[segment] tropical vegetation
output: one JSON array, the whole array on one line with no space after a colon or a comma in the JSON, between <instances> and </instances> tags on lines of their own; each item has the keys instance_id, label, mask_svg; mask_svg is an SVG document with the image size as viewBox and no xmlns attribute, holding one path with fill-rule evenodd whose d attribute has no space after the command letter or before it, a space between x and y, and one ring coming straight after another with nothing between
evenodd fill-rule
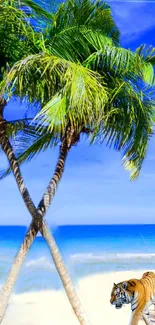
<instances>
[{"instance_id":1,"label":"tropical vegetation","mask_svg":"<svg viewBox=\"0 0 155 325\"><path fill-rule=\"evenodd\" d=\"M10 65L4 65L1 86L0 125L0 142L3 150L8 158L11 168L24 201L32 217L32 221L19 251L16 256L11 270L0 296L0 319L2 320L12 289L23 261L36 235L40 231L48 244L56 266L71 304L81 324L89 323L80 303L53 237L50 232L44 218L47 210L53 198L58 184L62 176L67 156L72 147L79 142L84 133L91 143L104 141L109 145L122 152L123 161L126 167L130 169L132 178L137 177L146 154L149 139L153 132L154 110L154 94L153 90L154 76L155 50L141 45L135 53L121 47L119 40L119 31L113 19L110 7L105 3L98 1L93 3L89 0L69 0L61 5L56 13L50 15L28 0L22 3L31 6L32 11L21 10L21 1L19 8L16 2L12 1L13 9L25 17L16 21L16 27L22 23L18 36L11 28L10 34L22 43L23 47L20 58L17 45ZM35 206L24 183L19 166L22 163L31 159L39 152L59 144L60 151L54 174L37 208ZM7 133L6 122L3 117L3 112L6 102L4 95L8 102L11 96L19 96L21 100L27 100L29 105L37 103L39 108L37 114L31 122L24 120L12 124L16 129L18 146L13 149ZM10 172L9 168L6 172L1 172L1 178ZM35 15L35 23L31 23L30 16ZM8 8L10 1L6 1L4 7ZM4 51L4 59L8 55Z\"/></svg>"}]
</instances>

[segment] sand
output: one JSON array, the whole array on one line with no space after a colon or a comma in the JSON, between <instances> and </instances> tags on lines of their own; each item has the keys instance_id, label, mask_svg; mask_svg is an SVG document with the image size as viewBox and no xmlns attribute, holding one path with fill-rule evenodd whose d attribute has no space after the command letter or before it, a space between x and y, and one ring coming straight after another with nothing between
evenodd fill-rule
<instances>
[{"instance_id":1,"label":"sand","mask_svg":"<svg viewBox=\"0 0 155 325\"><path fill-rule=\"evenodd\" d=\"M63 291L44 291L20 294L18 295L13 294L2 324L7 325L13 324L16 325L43 325L41 324L50 325L78 325L78 323L65 294ZM109 303L111 290L112 288L113 282L118 282L135 277L140 278L145 270L140 271L133 271L117 272L93 275L81 279L77 285L77 290L82 303L87 313L91 323L91 325L97 325L101 324L106 325L112 325L116 324L123 325L129 324L131 314L130 305L123 306L121 309L117 310ZM145 324L141 320L138 325Z\"/></svg>"}]
</instances>

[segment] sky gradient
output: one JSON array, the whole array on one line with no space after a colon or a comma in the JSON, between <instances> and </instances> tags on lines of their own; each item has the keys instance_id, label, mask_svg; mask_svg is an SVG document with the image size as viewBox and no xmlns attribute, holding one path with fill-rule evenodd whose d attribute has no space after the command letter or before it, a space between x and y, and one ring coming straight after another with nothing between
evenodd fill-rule
<instances>
[{"instance_id":1,"label":"sky gradient","mask_svg":"<svg viewBox=\"0 0 155 325\"><path fill-rule=\"evenodd\" d=\"M129 174L124 169L122 165L120 153L102 146L93 145L89 146L84 139L75 147L70 151L67 161L64 175L62 179L53 202L47 214L47 219L49 223L53 225L62 224L91 224L140 223L155 223L155 136L150 142L148 152L139 178L132 183L129 179ZM121 32L121 42L122 46L133 50L143 43L150 44L155 47L155 1L125 1L106 1L111 5L115 20ZM58 153L58 148L51 151L41 154L30 163L22 167L22 172L31 195L37 205L43 193L54 170ZM24 205L17 188L14 178L11 175L1 182L0 191L1 205L0 212L1 210L0 224L15 224L28 225L31 218ZM6 110L5 115L7 119L15 119L23 116L25 110L24 106L20 106L18 101L11 101ZM1 153L0 162L0 168L7 166L7 160Z\"/></svg>"}]
</instances>

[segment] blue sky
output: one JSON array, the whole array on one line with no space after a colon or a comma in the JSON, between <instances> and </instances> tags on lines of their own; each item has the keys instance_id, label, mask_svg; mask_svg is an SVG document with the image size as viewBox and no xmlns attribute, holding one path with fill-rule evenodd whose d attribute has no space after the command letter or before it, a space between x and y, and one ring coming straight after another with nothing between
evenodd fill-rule
<instances>
[{"instance_id":1,"label":"blue sky","mask_svg":"<svg viewBox=\"0 0 155 325\"><path fill-rule=\"evenodd\" d=\"M109 149L104 146L89 146L86 142L82 141L76 147L72 148L68 158L64 175L52 204L47 214L47 219L49 223L54 225L61 224L103 224L126 223L155 223L155 138L154 136L150 142L147 156L140 177L132 183L129 179L129 175L124 169L122 165L120 153ZM121 41L123 46L134 50L137 47L142 43L150 44L155 47L155 1L121 1L108 1L112 8L115 20L121 32ZM37 205L43 193L53 172L58 153L58 149L54 149L38 156L36 159L22 167L22 171L27 185L31 195ZM13 176L10 176L2 181L0 186L1 210L0 224L23 224L28 225L30 221L30 216L25 207L19 193ZM6 109L6 118L11 119L22 116L25 108L21 107L18 102L11 102ZM0 161L0 168L6 167L7 163L6 158L1 154Z\"/></svg>"}]
</instances>

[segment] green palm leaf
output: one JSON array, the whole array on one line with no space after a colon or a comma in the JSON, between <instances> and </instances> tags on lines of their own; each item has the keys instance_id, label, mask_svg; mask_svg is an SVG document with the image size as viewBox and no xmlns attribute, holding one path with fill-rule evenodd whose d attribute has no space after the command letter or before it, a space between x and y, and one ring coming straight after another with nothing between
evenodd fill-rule
<instances>
[{"instance_id":1,"label":"green palm leaf","mask_svg":"<svg viewBox=\"0 0 155 325\"><path fill-rule=\"evenodd\" d=\"M30 15L32 16L33 14L35 18L37 15L37 18L42 19L46 19L50 22L51 22L54 16L52 13L47 11L40 6L35 2L31 0L22 0L24 1L20 1L20 7L24 6L28 6L29 7L31 12Z\"/></svg>"},{"instance_id":2,"label":"green palm leaf","mask_svg":"<svg viewBox=\"0 0 155 325\"><path fill-rule=\"evenodd\" d=\"M113 46L106 44L101 50L94 53L89 57L87 59L84 64L88 67L96 71L99 71L104 73L108 71L110 73L111 73L116 76L118 74L123 76L121 77L128 77L128 73L129 74L129 78L134 78L134 74L136 76L140 75L144 82L145 82L149 84L152 84L154 77L154 70L152 64L143 59L144 58L137 53L134 53L129 50L124 49L124 48Z\"/></svg>"},{"instance_id":3,"label":"green palm leaf","mask_svg":"<svg viewBox=\"0 0 155 325\"><path fill-rule=\"evenodd\" d=\"M22 121L17 121L9 122L7 125L7 132L8 136L13 136L16 134L15 140L13 143L13 148L15 152L19 165L24 164L22 163L28 162L41 152L44 151L50 147L50 148L57 145L60 142L61 138L61 133L59 132L59 128L55 127L56 128L52 131L54 132L49 132L47 127L43 127L43 126L38 124L32 125L26 124L24 120L20 120ZM11 173L11 169L10 167L6 168L8 169L0 170L0 179L4 178ZM19 127L20 125L21 123L21 128Z\"/></svg>"},{"instance_id":4,"label":"green palm leaf","mask_svg":"<svg viewBox=\"0 0 155 325\"><path fill-rule=\"evenodd\" d=\"M112 17L111 11L109 6L101 1L94 2L90 2L90 0L78 1L74 1L70 0L61 5L58 10L53 19L53 23L51 29L49 29L49 36L46 41L46 46L49 47L50 53L69 60L76 61L83 61L93 52L100 49L103 45L107 44L118 43L119 39L119 32L114 21ZM63 53L61 50L63 47Z\"/></svg>"},{"instance_id":5,"label":"green palm leaf","mask_svg":"<svg viewBox=\"0 0 155 325\"><path fill-rule=\"evenodd\" d=\"M32 123L32 118L27 118L29 119L20 119L12 121L6 122L6 131L7 135L9 138L12 137L17 137L15 136L19 133L17 132L24 132L26 133L28 129L29 131L32 130L32 132L34 128L29 125L31 121Z\"/></svg>"},{"instance_id":6,"label":"green palm leaf","mask_svg":"<svg viewBox=\"0 0 155 325\"><path fill-rule=\"evenodd\" d=\"M117 91L116 95L113 99L111 103L111 108L112 109L108 108L107 118L103 126L103 139L106 140L108 145L113 145L116 150L122 150L122 155L123 163L126 169L130 170L131 174L131 179L135 179L139 175L143 161L144 161L146 154L149 140L153 133L153 124L155 116L154 106L155 106L154 92L152 92L152 88L145 88L139 91L138 86L136 90L134 85L131 83L118 81L118 87L119 91ZM119 85L121 83L121 88Z\"/></svg>"},{"instance_id":7,"label":"green palm leaf","mask_svg":"<svg viewBox=\"0 0 155 325\"><path fill-rule=\"evenodd\" d=\"M144 70L144 73L146 73L146 79L147 77L150 82L150 84L155 84L154 76L153 78L151 72L153 68L155 65L155 48L154 48L151 46L147 46L144 44L142 44L138 49L137 47L136 53L138 53L138 54L147 64L146 68L147 66L146 72ZM150 81L149 79L150 76ZM150 68L150 72L149 70Z\"/></svg>"},{"instance_id":8,"label":"green palm leaf","mask_svg":"<svg viewBox=\"0 0 155 325\"><path fill-rule=\"evenodd\" d=\"M36 44L38 37L34 31L33 27L29 24L29 16L25 12L21 10L18 1L0 1L0 75L1 80L5 72L9 70L9 67L13 65L16 61L27 55L35 48L35 50L39 48Z\"/></svg>"},{"instance_id":9,"label":"green palm leaf","mask_svg":"<svg viewBox=\"0 0 155 325\"><path fill-rule=\"evenodd\" d=\"M147 46L144 44L142 44L138 49L137 47L136 54L137 52L139 56L140 55L146 62L152 63L150 64L155 65L155 48L154 48L151 46Z\"/></svg>"},{"instance_id":10,"label":"green palm leaf","mask_svg":"<svg viewBox=\"0 0 155 325\"><path fill-rule=\"evenodd\" d=\"M21 153L24 160L32 156L44 148L43 141L48 143L54 139L54 134L59 134L58 138L61 142L61 136L68 125L72 125L78 136L85 128L90 136L90 141L105 141L107 145L112 146L117 150L121 150L124 164L131 167L132 174L137 175L140 169L146 153L149 139L152 133L152 128L154 117L154 96L152 90L144 89L144 84L154 84L154 49L147 49L142 46L134 53L119 46L119 32L112 16L110 8L106 3L75 0L70 0L61 5L58 11L52 18L52 24L47 26L47 31L40 41L35 37L40 44L36 51L42 48L43 53L28 56L16 63L9 72L1 87L1 91L9 97L13 94L19 95L22 100L26 98L31 102L39 102L42 108L36 117L35 122L43 125L49 131L43 136L38 133L36 142L30 143L30 150L26 148L26 157L23 152L17 154L19 158ZM23 139L27 136L22 134Z\"/></svg>"},{"instance_id":11,"label":"green palm leaf","mask_svg":"<svg viewBox=\"0 0 155 325\"><path fill-rule=\"evenodd\" d=\"M44 123L49 123L49 117L51 121L49 127L53 130L53 125L59 123L63 129L66 117L76 126L83 120L83 116L86 116L87 122L92 123L95 117L102 115L104 111L103 109L108 99L106 86L101 77L96 73L78 64L61 59L57 57L46 54L37 54L39 55L30 56L24 60L17 62L8 74L7 78L3 85L3 93L5 88L6 89L16 93L22 98L27 96L31 102L34 98L43 104L52 98L46 106L40 112L39 116L44 115L45 111L47 112L46 118L44 119Z\"/></svg>"},{"instance_id":12,"label":"green palm leaf","mask_svg":"<svg viewBox=\"0 0 155 325\"><path fill-rule=\"evenodd\" d=\"M93 1L87 0L79 1L81 0L73 1L75 0L70 0L60 6L58 10L54 17L53 24L49 33L51 37L58 35L62 31L66 29L66 27L75 26L79 26L77 27L84 26L89 29L102 32L106 36L111 38L115 42L119 43L119 31L113 19L110 7L105 3L101 1Z\"/></svg>"}]
</instances>

